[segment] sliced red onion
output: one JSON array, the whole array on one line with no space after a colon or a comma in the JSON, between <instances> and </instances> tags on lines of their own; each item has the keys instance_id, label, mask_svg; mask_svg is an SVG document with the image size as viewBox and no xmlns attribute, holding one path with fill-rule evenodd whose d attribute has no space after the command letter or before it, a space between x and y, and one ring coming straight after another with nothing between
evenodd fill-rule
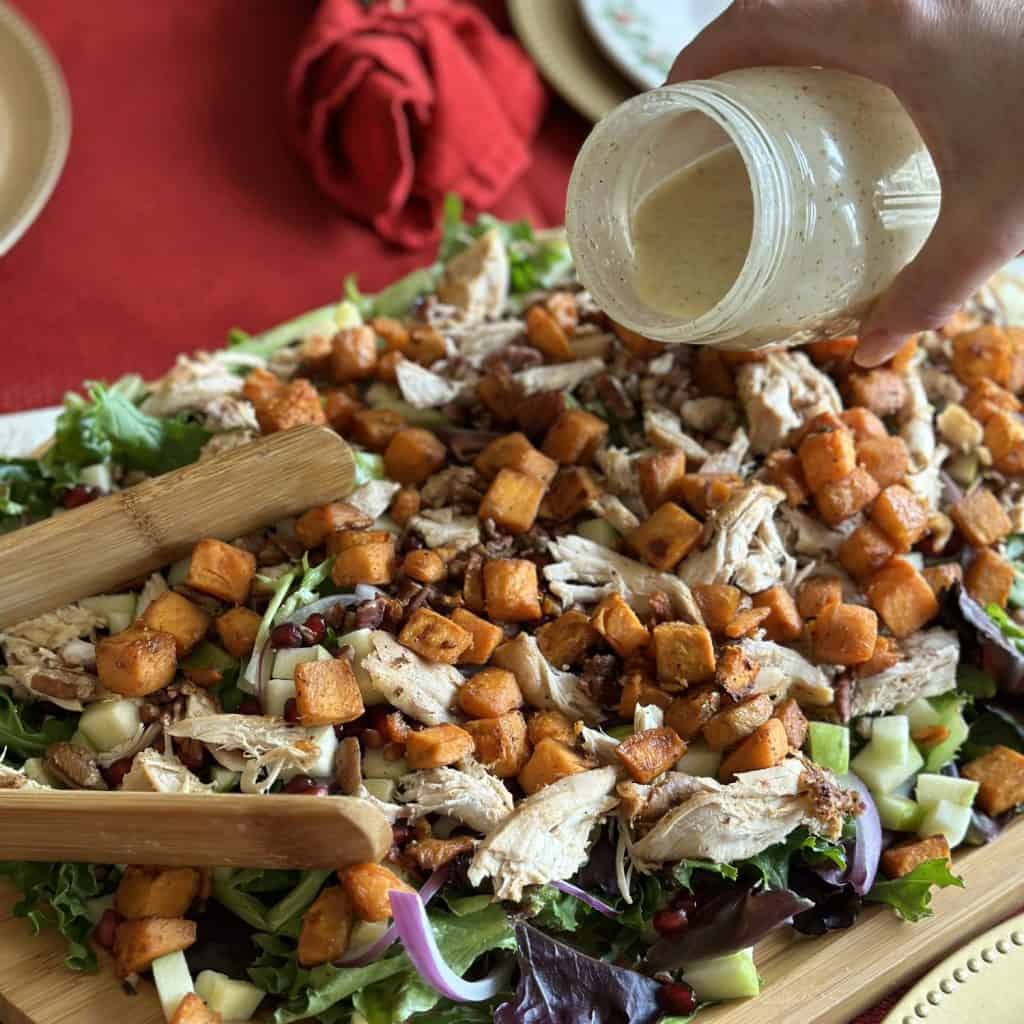
<instances>
[{"instance_id":1,"label":"sliced red onion","mask_svg":"<svg viewBox=\"0 0 1024 1024\"><path fill-rule=\"evenodd\" d=\"M336 964L340 966L359 967L368 965L378 959L400 937L394 922L374 943L337 961ZM440 890L447 879L451 865L444 865L432 873L417 894L423 906L427 905L436 893Z\"/></svg>"},{"instance_id":2,"label":"sliced red onion","mask_svg":"<svg viewBox=\"0 0 1024 1024\"><path fill-rule=\"evenodd\" d=\"M406 952L423 981L447 998L457 1002L476 1002L490 999L501 991L509 976L513 964L502 964L480 981L467 981L459 977L445 962L439 951L423 904L417 894L391 891L390 899L395 925Z\"/></svg>"},{"instance_id":3,"label":"sliced red onion","mask_svg":"<svg viewBox=\"0 0 1024 1024\"><path fill-rule=\"evenodd\" d=\"M337 594L326 597L305 605L297 609L280 621L284 623L302 624L311 614L323 614L330 609L336 606L349 607L372 599L381 593L377 588L366 584L357 584L352 593Z\"/></svg>"},{"instance_id":4,"label":"sliced red onion","mask_svg":"<svg viewBox=\"0 0 1024 1024\"><path fill-rule=\"evenodd\" d=\"M558 880L549 883L555 888L562 892L578 899L605 916L613 918L618 917L618 912L605 902L569 882Z\"/></svg>"},{"instance_id":5,"label":"sliced red onion","mask_svg":"<svg viewBox=\"0 0 1024 1024\"><path fill-rule=\"evenodd\" d=\"M858 895L865 895L873 885L877 874L882 848L882 829L878 811L868 788L853 772L849 772L841 779L844 785L857 791L864 804L864 810L856 818L856 837L847 872L846 880Z\"/></svg>"}]
</instances>

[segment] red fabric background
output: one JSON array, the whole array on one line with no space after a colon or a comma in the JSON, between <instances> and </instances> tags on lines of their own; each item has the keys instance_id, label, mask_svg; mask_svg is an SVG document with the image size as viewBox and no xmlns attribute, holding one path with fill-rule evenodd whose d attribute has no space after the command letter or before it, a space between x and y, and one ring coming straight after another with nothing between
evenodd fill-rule
<instances>
[{"instance_id":1,"label":"red fabric background","mask_svg":"<svg viewBox=\"0 0 1024 1024\"><path fill-rule=\"evenodd\" d=\"M400 253L344 217L320 194L285 139L285 82L290 60L317 4L311 0L15 0L52 47L67 77L73 109L73 135L68 162L55 194L38 220L0 265L0 412L50 405L87 377L108 379L130 370L153 376L168 368L177 352L220 345L232 325L257 331L338 296L344 275L355 270L364 289L374 290L434 255ZM543 125L530 169L494 209L502 217L524 216L543 226L561 222L570 163L589 126L556 100ZM875 1024L883 1018L886 1005L860 1017L858 1024ZM499 0L487 0L483 5L507 27Z\"/></svg>"}]
</instances>

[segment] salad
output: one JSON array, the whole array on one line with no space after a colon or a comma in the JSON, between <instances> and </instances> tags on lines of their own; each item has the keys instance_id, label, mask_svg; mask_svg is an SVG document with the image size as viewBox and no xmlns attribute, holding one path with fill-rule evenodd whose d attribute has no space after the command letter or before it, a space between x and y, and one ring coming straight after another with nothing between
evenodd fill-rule
<instances>
[{"instance_id":1,"label":"salad","mask_svg":"<svg viewBox=\"0 0 1024 1024\"><path fill-rule=\"evenodd\" d=\"M813 935L850 927L874 903L912 922L929 915L933 888L960 885L951 851L994 839L1024 801L1024 721L1012 707L1024 683L1024 340L997 292L986 288L941 332L919 334L886 366L866 371L852 364L853 338L743 354L660 345L610 322L575 280L564 240L484 216L468 225L452 199L438 261L372 296L346 281L345 298L257 336L234 330L225 349L184 357L156 383L129 377L67 397L52 444L41 458L0 461L0 527L7 530L301 423L328 424L354 448L359 486L348 498L240 538L199 540L188 557L117 593L91 596L0 633L0 786L168 792L362 797L392 821L394 844L383 862L304 872L75 864L0 864L0 874L24 892L16 913L64 934L69 969L98 970L96 947L128 986L151 974L171 1024L242 1020L347 1022L681 1024L709 1003L758 995L756 943L777 928Z\"/></svg>"}]
</instances>

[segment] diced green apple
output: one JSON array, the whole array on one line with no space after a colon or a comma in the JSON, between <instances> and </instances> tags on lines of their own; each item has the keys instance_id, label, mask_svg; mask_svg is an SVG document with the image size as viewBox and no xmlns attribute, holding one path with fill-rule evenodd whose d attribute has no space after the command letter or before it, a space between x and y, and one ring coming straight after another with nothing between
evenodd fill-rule
<instances>
[{"instance_id":1,"label":"diced green apple","mask_svg":"<svg viewBox=\"0 0 1024 1024\"><path fill-rule=\"evenodd\" d=\"M219 972L205 969L198 976L195 983L195 991L204 1000L211 1011L221 1014L225 1021L248 1021L252 1016L265 996L264 992L249 982L233 979Z\"/></svg>"},{"instance_id":2,"label":"diced green apple","mask_svg":"<svg viewBox=\"0 0 1024 1024\"><path fill-rule=\"evenodd\" d=\"M850 736L849 729L845 726L822 722L810 722L808 736L811 760L838 775L846 774L849 770Z\"/></svg>"},{"instance_id":3,"label":"diced green apple","mask_svg":"<svg viewBox=\"0 0 1024 1024\"><path fill-rule=\"evenodd\" d=\"M93 703L84 710L79 720L78 728L95 751L104 752L113 749L133 739L138 733L141 722L138 704L132 699L118 699Z\"/></svg>"},{"instance_id":4,"label":"diced green apple","mask_svg":"<svg viewBox=\"0 0 1024 1024\"><path fill-rule=\"evenodd\" d=\"M293 679L286 679L270 678L264 688L263 704L266 714L283 718L285 706L288 700L296 697L296 687Z\"/></svg>"},{"instance_id":5,"label":"diced green apple","mask_svg":"<svg viewBox=\"0 0 1024 1024\"><path fill-rule=\"evenodd\" d=\"M403 758L395 760L390 760L385 757L382 749L367 749L363 751L362 766L363 774L366 779L396 779L406 774L410 771L407 761Z\"/></svg>"},{"instance_id":6,"label":"diced green apple","mask_svg":"<svg viewBox=\"0 0 1024 1024\"><path fill-rule=\"evenodd\" d=\"M893 762L901 762L905 760L907 751L911 744L909 719L901 714L873 719L870 743L880 758Z\"/></svg>"},{"instance_id":7,"label":"diced green apple","mask_svg":"<svg viewBox=\"0 0 1024 1024\"><path fill-rule=\"evenodd\" d=\"M709 777L717 777L722 759L722 753L710 750L704 743L696 742L691 744L684 755L676 762L675 770L694 776Z\"/></svg>"},{"instance_id":8,"label":"diced green apple","mask_svg":"<svg viewBox=\"0 0 1024 1024\"><path fill-rule=\"evenodd\" d=\"M334 775L334 761L339 742L331 724L311 729L311 741L317 745L319 753L317 758L309 767L305 773L315 778L326 778Z\"/></svg>"},{"instance_id":9,"label":"diced green apple","mask_svg":"<svg viewBox=\"0 0 1024 1024\"><path fill-rule=\"evenodd\" d=\"M183 998L195 991L191 975L183 952L179 950L157 958L151 963L152 975L166 1020L170 1022Z\"/></svg>"},{"instance_id":10,"label":"diced green apple","mask_svg":"<svg viewBox=\"0 0 1024 1024\"><path fill-rule=\"evenodd\" d=\"M359 629L346 634L340 637L338 642L339 650L343 647L349 647L352 652L352 668L365 705L369 706L385 702L385 696L376 686L362 666L363 659L372 653L371 641L372 629Z\"/></svg>"},{"instance_id":11,"label":"diced green apple","mask_svg":"<svg viewBox=\"0 0 1024 1024\"><path fill-rule=\"evenodd\" d=\"M596 518L582 521L576 529L578 534L602 546L614 549L618 546L621 536L617 530L604 519Z\"/></svg>"},{"instance_id":12,"label":"diced green apple","mask_svg":"<svg viewBox=\"0 0 1024 1024\"><path fill-rule=\"evenodd\" d=\"M760 981L753 958L753 946L729 954L707 958L687 964L683 970L684 980L692 987L697 998L701 1003L755 996L760 993Z\"/></svg>"},{"instance_id":13,"label":"diced green apple","mask_svg":"<svg viewBox=\"0 0 1024 1024\"><path fill-rule=\"evenodd\" d=\"M917 777L916 792L916 800L922 807L927 808L943 801L970 808L979 789L979 783L965 778L958 778L937 774L922 774Z\"/></svg>"},{"instance_id":14,"label":"diced green apple","mask_svg":"<svg viewBox=\"0 0 1024 1024\"><path fill-rule=\"evenodd\" d=\"M393 802L396 788L396 784L393 779L375 778L366 777L363 783L366 790L370 795L383 802L388 803Z\"/></svg>"},{"instance_id":15,"label":"diced green apple","mask_svg":"<svg viewBox=\"0 0 1024 1024\"><path fill-rule=\"evenodd\" d=\"M883 827L895 831L913 832L917 830L924 812L919 804L909 798L900 796L890 793L876 793L873 797Z\"/></svg>"},{"instance_id":16,"label":"diced green apple","mask_svg":"<svg viewBox=\"0 0 1024 1024\"><path fill-rule=\"evenodd\" d=\"M209 641L204 640L198 644L194 650L181 663L183 668L213 669L223 672L228 672L238 667L238 661L222 647Z\"/></svg>"},{"instance_id":17,"label":"diced green apple","mask_svg":"<svg viewBox=\"0 0 1024 1024\"><path fill-rule=\"evenodd\" d=\"M945 800L941 800L925 808L925 812L918 829L918 835L924 838L936 835L944 835L951 849L956 847L963 841L971 822L972 812L970 807Z\"/></svg>"},{"instance_id":18,"label":"diced green apple","mask_svg":"<svg viewBox=\"0 0 1024 1024\"><path fill-rule=\"evenodd\" d=\"M211 777L215 792L221 793L230 792L238 787L241 773L232 771L217 764L210 769Z\"/></svg>"},{"instance_id":19,"label":"diced green apple","mask_svg":"<svg viewBox=\"0 0 1024 1024\"><path fill-rule=\"evenodd\" d=\"M903 760L894 760L882 754L873 743L869 743L851 762L851 768L868 786L875 793L891 793L913 777L924 764L924 759L914 745L909 743Z\"/></svg>"},{"instance_id":20,"label":"diced green apple","mask_svg":"<svg viewBox=\"0 0 1024 1024\"><path fill-rule=\"evenodd\" d=\"M943 716L942 724L949 730L949 735L927 752L925 768L930 772L937 772L946 765L953 761L959 749L967 738L969 730L967 723L959 706L955 705Z\"/></svg>"},{"instance_id":21,"label":"diced green apple","mask_svg":"<svg viewBox=\"0 0 1024 1024\"><path fill-rule=\"evenodd\" d=\"M111 595L100 595L83 599L79 602L81 606L93 612L104 619L108 630L112 633L116 633L128 628L134 620L137 599L134 593Z\"/></svg>"},{"instance_id":22,"label":"diced green apple","mask_svg":"<svg viewBox=\"0 0 1024 1024\"><path fill-rule=\"evenodd\" d=\"M91 752L98 752L89 739L78 729L70 738L69 742L73 745L80 747Z\"/></svg>"},{"instance_id":23,"label":"diced green apple","mask_svg":"<svg viewBox=\"0 0 1024 1024\"><path fill-rule=\"evenodd\" d=\"M168 570L168 584L171 589L184 584L189 574L191 559L191 554L173 563Z\"/></svg>"},{"instance_id":24,"label":"diced green apple","mask_svg":"<svg viewBox=\"0 0 1024 1024\"><path fill-rule=\"evenodd\" d=\"M50 773L41 758L29 758L23 763L22 770L25 776L36 783L54 788L65 788Z\"/></svg>"},{"instance_id":25,"label":"diced green apple","mask_svg":"<svg viewBox=\"0 0 1024 1024\"><path fill-rule=\"evenodd\" d=\"M320 645L316 645L306 648L280 649L275 655L271 674L274 679L294 679L295 669L299 664L310 662L332 660L332 654Z\"/></svg>"},{"instance_id":26,"label":"diced green apple","mask_svg":"<svg viewBox=\"0 0 1024 1024\"><path fill-rule=\"evenodd\" d=\"M79 473L79 481L83 484L96 488L104 492L110 492L113 488L113 478L109 465L101 463L83 467Z\"/></svg>"},{"instance_id":27,"label":"diced green apple","mask_svg":"<svg viewBox=\"0 0 1024 1024\"><path fill-rule=\"evenodd\" d=\"M942 724L943 720L942 716L927 698L919 697L899 708L897 713L908 718L911 732Z\"/></svg>"}]
</instances>

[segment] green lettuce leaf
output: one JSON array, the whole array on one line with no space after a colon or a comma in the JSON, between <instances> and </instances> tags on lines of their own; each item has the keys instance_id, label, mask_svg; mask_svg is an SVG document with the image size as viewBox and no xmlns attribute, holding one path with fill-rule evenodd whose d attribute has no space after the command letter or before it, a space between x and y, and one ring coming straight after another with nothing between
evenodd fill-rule
<instances>
[{"instance_id":1,"label":"green lettuce leaf","mask_svg":"<svg viewBox=\"0 0 1024 1024\"><path fill-rule=\"evenodd\" d=\"M443 271L443 263L436 262L430 266L414 270L376 294L368 295L359 291L355 274L347 275L344 284L345 298L357 308L365 321L376 317L401 317L407 314L415 301L422 296L431 293L436 289Z\"/></svg>"},{"instance_id":2,"label":"green lettuce leaf","mask_svg":"<svg viewBox=\"0 0 1024 1024\"><path fill-rule=\"evenodd\" d=\"M828 861L841 870L846 869L846 857L842 846L811 834L806 828L800 827L790 834L784 842L777 844L746 860L741 863L758 873L765 887L771 889L788 889L790 864L794 856L799 856L812 865Z\"/></svg>"},{"instance_id":3,"label":"green lettuce leaf","mask_svg":"<svg viewBox=\"0 0 1024 1024\"><path fill-rule=\"evenodd\" d=\"M935 885L942 889L950 886L965 887L961 878L952 874L946 860L939 858L922 863L902 878L877 881L865 897L866 901L888 904L904 921L913 922L932 916L931 901L931 887Z\"/></svg>"},{"instance_id":4,"label":"green lettuce leaf","mask_svg":"<svg viewBox=\"0 0 1024 1024\"><path fill-rule=\"evenodd\" d=\"M53 743L68 740L75 731L76 718L47 716L40 705L20 705L14 702L7 691L0 689L0 752L6 748L8 756L14 755L14 759L19 760L42 756L49 745Z\"/></svg>"},{"instance_id":5,"label":"green lettuce leaf","mask_svg":"<svg viewBox=\"0 0 1024 1024\"><path fill-rule=\"evenodd\" d=\"M681 886L691 891L693 890L693 875L695 871L702 871L718 875L727 880L734 881L738 876L738 871L736 867L730 864L698 859L685 859L677 863L672 872L673 879Z\"/></svg>"},{"instance_id":6,"label":"green lettuce leaf","mask_svg":"<svg viewBox=\"0 0 1024 1024\"><path fill-rule=\"evenodd\" d=\"M1024 629L1008 616L1005 610L996 604L990 603L986 608L987 613L999 627L1003 635L1009 640L1020 650L1024 653Z\"/></svg>"},{"instance_id":7,"label":"green lettuce leaf","mask_svg":"<svg viewBox=\"0 0 1024 1024\"><path fill-rule=\"evenodd\" d=\"M330 873L322 870L301 872L251 869L242 870L219 869L214 873L211 890L214 899L253 927L265 932L297 936L301 915L316 897ZM270 904L263 899L264 894L278 897Z\"/></svg>"},{"instance_id":8,"label":"green lettuce leaf","mask_svg":"<svg viewBox=\"0 0 1024 1024\"><path fill-rule=\"evenodd\" d=\"M1008 747L1019 752L1024 752L1024 722L1010 711L994 704L987 707L970 723L968 737L961 750L960 761L970 761L987 753L995 746L1000 745Z\"/></svg>"},{"instance_id":9,"label":"green lettuce leaf","mask_svg":"<svg viewBox=\"0 0 1024 1024\"><path fill-rule=\"evenodd\" d=\"M956 677L956 694L974 699L987 699L995 696L998 688L996 683L992 676L975 666L964 663L960 663L957 668Z\"/></svg>"},{"instance_id":10,"label":"green lettuce leaf","mask_svg":"<svg viewBox=\"0 0 1024 1024\"><path fill-rule=\"evenodd\" d=\"M1014 571L1014 580L1009 598L1009 606L1019 608L1024 607L1024 533L1009 536L1005 542L1005 553L1008 560L1012 563Z\"/></svg>"},{"instance_id":11,"label":"green lettuce leaf","mask_svg":"<svg viewBox=\"0 0 1024 1024\"><path fill-rule=\"evenodd\" d=\"M574 896L560 891L551 886L537 886L528 890L523 902L525 911L534 926L547 931L567 933L576 932L585 922L593 920L597 912Z\"/></svg>"},{"instance_id":12,"label":"green lettuce leaf","mask_svg":"<svg viewBox=\"0 0 1024 1024\"><path fill-rule=\"evenodd\" d=\"M28 459L0 459L0 534L15 529L30 521L48 516L58 504L59 492L66 482L51 479L44 475L37 461Z\"/></svg>"},{"instance_id":13,"label":"green lettuce leaf","mask_svg":"<svg viewBox=\"0 0 1024 1024\"><path fill-rule=\"evenodd\" d=\"M33 935L48 927L57 928L68 946L64 962L69 969L93 973L98 969L97 960L88 940L93 927L85 902L110 893L116 888L119 875L115 870L86 864L56 864L12 862L0 864L0 876L18 887L24 895L14 908L14 915L28 919Z\"/></svg>"}]
</instances>

